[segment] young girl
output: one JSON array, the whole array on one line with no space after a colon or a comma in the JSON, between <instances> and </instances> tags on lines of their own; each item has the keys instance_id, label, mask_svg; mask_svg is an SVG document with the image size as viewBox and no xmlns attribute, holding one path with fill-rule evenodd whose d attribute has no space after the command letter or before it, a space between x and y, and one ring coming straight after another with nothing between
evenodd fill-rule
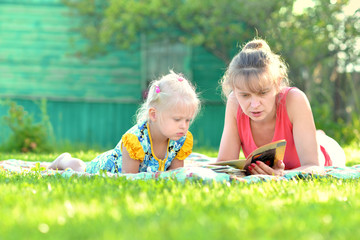
<instances>
[{"instance_id":1,"label":"young girl","mask_svg":"<svg viewBox=\"0 0 360 240\"><path fill-rule=\"evenodd\" d=\"M48 168L62 170L68 168L78 171L85 171L89 173L96 173L100 170L104 170L114 173L120 172L125 173L151 172L162 171L183 167L183 160L192 152L193 140L192 134L188 130L190 124L197 114L200 108L200 102L193 86L187 79L171 71L168 75L164 76L160 79L152 82L146 100L137 112L137 124L127 131L122 137L120 141L115 148L100 155L90 162L86 163L79 159L72 158L69 153L65 153L59 156Z\"/></svg>"},{"instance_id":2,"label":"young girl","mask_svg":"<svg viewBox=\"0 0 360 240\"><path fill-rule=\"evenodd\" d=\"M222 80L222 87L227 99L224 128L219 150L218 161L238 159L241 148L246 158L256 148L274 141L285 139L287 143L284 159L272 168L259 161L255 164L251 164L248 169L251 174L283 175L283 169L295 169L299 170L314 166L345 166L345 154L341 147L332 139L320 131L316 131L310 104L304 93L300 89L288 87L287 68L279 56L273 53L267 43L261 39L255 39L246 44L242 50L233 58Z\"/></svg>"}]
</instances>

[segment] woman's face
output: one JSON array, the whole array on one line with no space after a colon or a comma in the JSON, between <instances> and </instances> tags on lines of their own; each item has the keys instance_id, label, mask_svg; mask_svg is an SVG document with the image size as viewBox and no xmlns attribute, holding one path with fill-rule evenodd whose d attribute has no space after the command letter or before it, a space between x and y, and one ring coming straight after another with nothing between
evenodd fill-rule
<instances>
[{"instance_id":1,"label":"woman's face","mask_svg":"<svg viewBox=\"0 0 360 240\"><path fill-rule=\"evenodd\" d=\"M245 85L240 86L236 86L234 89L234 93L239 104L245 114L252 120L258 122L264 122L268 121L273 120L276 115L276 101L277 91L274 85L269 85L258 89L257 91L251 90Z\"/></svg>"}]
</instances>

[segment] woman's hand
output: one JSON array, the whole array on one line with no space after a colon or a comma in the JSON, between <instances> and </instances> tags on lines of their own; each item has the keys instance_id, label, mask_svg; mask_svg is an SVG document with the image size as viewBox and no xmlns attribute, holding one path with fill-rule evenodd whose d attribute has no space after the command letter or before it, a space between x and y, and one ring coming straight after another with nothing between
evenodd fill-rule
<instances>
[{"instance_id":1,"label":"woman's hand","mask_svg":"<svg viewBox=\"0 0 360 240\"><path fill-rule=\"evenodd\" d=\"M265 175L282 176L284 175L285 163L284 165L283 161L277 161L275 166L272 168L260 161L256 161L256 163L252 163L248 168L248 171L253 175Z\"/></svg>"}]
</instances>

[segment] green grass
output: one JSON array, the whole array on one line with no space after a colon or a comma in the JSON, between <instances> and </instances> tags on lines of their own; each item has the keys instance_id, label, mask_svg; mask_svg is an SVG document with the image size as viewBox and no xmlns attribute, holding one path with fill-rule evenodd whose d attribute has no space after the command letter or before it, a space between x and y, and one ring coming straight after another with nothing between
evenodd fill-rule
<instances>
[{"instance_id":1,"label":"green grass","mask_svg":"<svg viewBox=\"0 0 360 240\"><path fill-rule=\"evenodd\" d=\"M221 184L204 185L200 182L183 184L176 182L154 181L138 181L130 182L123 179L115 179L98 177L66 179L54 176L43 178L36 176L17 176L1 174L0 197L1 204L0 218L4 220L0 226L0 239L7 239L188 239L188 235L193 239L230 239L240 236L245 239L263 238L268 239L353 239L360 234L360 215L355 213L360 206L360 191L357 181L320 180L308 181L273 182L256 184L235 184L231 185Z\"/></svg>"},{"instance_id":2,"label":"green grass","mask_svg":"<svg viewBox=\"0 0 360 240\"><path fill-rule=\"evenodd\" d=\"M360 234L360 215L356 213L360 206L360 195L359 180L314 179L283 182L266 182L254 184L238 183L226 184L220 183L204 184L200 182L150 181L127 181L121 178L87 177L74 177L67 179L57 176L43 177L37 174L11 174L0 171L0 239L240 239L357 239ZM34 161L51 161L59 154L0 154L1 159L13 158ZM359 149L345 148L347 156L351 155L351 163L360 164ZM74 156L90 161L98 152L74 152ZM202 153L209 155L217 153L204 151Z\"/></svg>"},{"instance_id":3,"label":"green grass","mask_svg":"<svg viewBox=\"0 0 360 240\"><path fill-rule=\"evenodd\" d=\"M344 149L346 157L346 165L348 166L352 166L358 164L360 164L360 143L356 144L354 144L349 146L345 146Z\"/></svg>"}]
</instances>

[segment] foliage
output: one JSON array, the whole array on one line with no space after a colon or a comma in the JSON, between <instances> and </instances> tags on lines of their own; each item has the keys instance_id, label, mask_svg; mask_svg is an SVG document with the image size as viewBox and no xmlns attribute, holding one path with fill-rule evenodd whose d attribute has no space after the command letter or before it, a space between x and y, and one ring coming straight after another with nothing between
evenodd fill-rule
<instances>
[{"instance_id":1,"label":"foliage","mask_svg":"<svg viewBox=\"0 0 360 240\"><path fill-rule=\"evenodd\" d=\"M324 119L322 112L314 114L318 125L336 126L329 131L344 127L342 131L351 131L351 127L346 127L354 124L352 115L360 115L360 100L355 90L360 87L360 79L353 74L345 71L354 71L354 66L360 64L360 50L358 46L360 39L360 9L354 15L348 16L344 15L343 8L349 0L313 0L314 6L305 9L301 12L294 12L294 0L244 1L225 0L221 1L211 0L192 1L172 0L133 0L129 1L95 0L63 0L71 9L71 13L82 20L78 29L89 42L85 51L88 57L103 54L114 49L130 49L137 45L142 38L148 41L161 41L165 39L195 46L201 46L219 58L228 63L237 50L237 44L241 44L257 36L263 37L267 40L274 51L279 53L290 66L289 78L294 85L305 91L314 108L324 109L323 105L326 104L326 111L332 113ZM345 142L353 141L355 137L352 133ZM340 121L345 121L343 125L336 124Z\"/></svg>"},{"instance_id":2,"label":"foliage","mask_svg":"<svg viewBox=\"0 0 360 240\"><path fill-rule=\"evenodd\" d=\"M266 31L264 35L275 49L277 49L289 64L291 70L289 78L302 88L311 91L311 87L314 83L329 80L333 70L338 71L344 70L345 65L340 63L346 59L339 59L340 55L344 58L348 58L350 62L354 63L359 60L359 50L356 46L360 36L359 33L360 27L357 23L360 18L360 11L351 16L345 16L341 9L348 3L348 0L331 1L327 0L314 0L315 6L307 8L301 13L295 14L288 8L274 16L271 29ZM341 69L333 69L338 66ZM326 70L330 70L330 72L323 72Z\"/></svg>"},{"instance_id":3,"label":"foliage","mask_svg":"<svg viewBox=\"0 0 360 240\"><path fill-rule=\"evenodd\" d=\"M325 59L334 57L340 51L353 60L358 60L358 50L355 46L359 36L358 14L351 16L344 16L341 9L347 4L348 0L331 1L327 0L315 0L315 7L306 9L302 14L295 14L293 10L294 0L250 1L234 1L230 0L218 1L214 0L190 1L144 0L136 1L62 0L71 8L73 16L80 16L82 19L79 30L85 38L89 40L89 53L93 55L106 52L110 47L116 47L120 49L128 48L138 41L141 34L150 35L152 40L171 39L175 41L197 46L202 46L227 63L232 57L236 43L242 43L252 38L257 34L266 38L276 50L281 51L292 67L316 67L316 63ZM302 75L294 74L294 78Z\"/></svg>"},{"instance_id":4,"label":"foliage","mask_svg":"<svg viewBox=\"0 0 360 240\"><path fill-rule=\"evenodd\" d=\"M47 152L52 151L53 147L51 139L52 128L48 117L46 113L46 102L42 101L41 105L42 117L42 121L37 123L34 122L33 116L28 114L23 107L18 105L12 101L5 101L1 103L9 107L8 114L2 118L4 122L9 128L11 132L10 136L6 143L3 144L2 149L4 151L25 152Z\"/></svg>"},{"instance_id":5,"label":"foliage","mask_svg":"<svg viewBox=\"0 0 360 240\"><path fill-rule=\"evenodd\" d=\"M355 142L359 142L360 136L360 120L357 114L353 113L349 116L351 120L347 122L340 118L335 121L332 120L331 116L332 112L329 106L323 103L322 105L312 109L316 120L316 127L325 131L327 135L333 138L341 144L339 145L349 145Z\"/></svg>"},{"instance_id":6,"label":"foliage","mask_svg":"<svg viewBox=\"0 0 360 240\"><path fill-rule=\"evenodd\" d=\"M131 47L139 40L140 36L147 36L149 41L168 39L176 42L180 42L194 46L201 46L208 50L225 62L230 62L236 44L252 38L258 29L264 29L270 16L285 6L291 7L293 0L278 0L255 2L257 1L240 1L227 0L219 1L213 0L191 1L174 0L170 1L166 0L117 1L105 0L63 0L64 3L71 7L71 14L82 18L79 29L82 34L90 42L86 52L91 56L104 53L113 48L125 49Z\"/></svg>"},{"instance_id":7,"label":"foliage","mask_svg":"<svg viewBox=\"0 0 360 240\"><path fill-rule=\"evenodd\" d=\"M40 177L38 173L30 174L10 174L0 170L0 219L7 219L0 226L0 239L7 239L189 239L224 239L233 239L235 235L247 239L352 239L360 234L359 224L360 216L353 211L360 207L360 191L357 180L318 179L283 182L267 182L256 184L226 184L194 182L181 183L172 181L127 181L121 178L96 177L75 177L68 179L57 176Z\"/></svg>"},{"instance_id":8,"label":"foliage","mask_svg":"<svg viewBox=\"0 0 360 240\"><path fill-rule=\"evenodd\" d=\"M305 9L301 14L292 14L287 12L283 17L279 16L277 20L273 22L273 30L267 31L266 36L272 46L279 50L290 67L289 76L294 85L305 91L313 107L315 121L317 125L339 141L346 143L359 139L359 118L354 116L360 116L360 99L356 90L360 87L360 74L355 72L353 67L360 64L360 50L358 46L360 41L360 9L354 15L346 16L342 11L343 7L347 4L347 0L336 1L316 0L314 7Z\"/></svg>"}]
</instances>

